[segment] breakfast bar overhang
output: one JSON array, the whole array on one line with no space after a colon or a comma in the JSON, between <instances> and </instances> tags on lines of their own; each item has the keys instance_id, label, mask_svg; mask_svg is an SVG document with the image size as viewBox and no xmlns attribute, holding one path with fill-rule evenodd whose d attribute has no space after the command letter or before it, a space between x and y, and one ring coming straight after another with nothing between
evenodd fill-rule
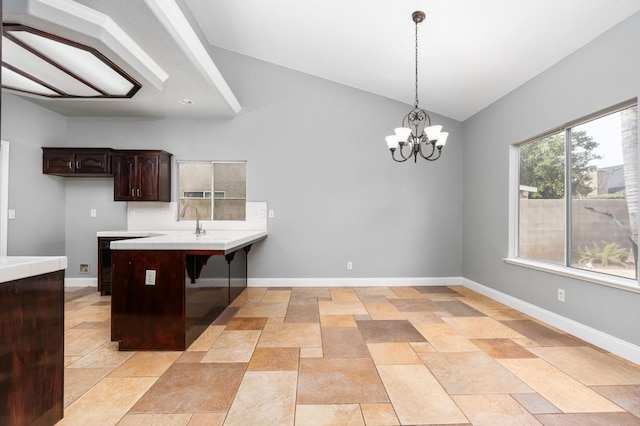
<instances>
[{"instance_id":1,"label":"breakfast bar overhang","mask_svg":"<svg viewBox=\"0 0 640 426\"><path fill-rule=\"evenodd\" d=\"M205 235L182 232L165 232L161 235L112 242L112 293L111 340L119 342L119 350L186 350L221 312L243 291L247 284L247 256L253 244L267 237L267 231L212 231Z\"/></svg>"}]
</instances>

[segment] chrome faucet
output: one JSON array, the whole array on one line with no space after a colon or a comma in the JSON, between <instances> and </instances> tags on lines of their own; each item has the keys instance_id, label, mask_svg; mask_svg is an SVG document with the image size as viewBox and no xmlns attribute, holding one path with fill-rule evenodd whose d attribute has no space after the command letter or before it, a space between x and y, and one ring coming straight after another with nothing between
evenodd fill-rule
<instances>
[{"instance_id":1,"label":"chrome faucet","mask_svg":"<svg viewBox=\"0 0 640 426\"><path fill-rule=\"evenodd\" d=\"M204 234L204 232L200 225L198 207L193 204L186 204L183 209L180 215L180 217L184 217L187 207L191 207L195 209L196 215L196 225L195 234L198 235Z\"/></svg>"}]
</instances>

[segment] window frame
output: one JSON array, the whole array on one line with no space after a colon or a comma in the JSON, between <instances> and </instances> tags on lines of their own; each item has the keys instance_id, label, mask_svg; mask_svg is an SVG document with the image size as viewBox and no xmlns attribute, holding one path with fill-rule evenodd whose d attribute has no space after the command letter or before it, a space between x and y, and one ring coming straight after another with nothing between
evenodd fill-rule
<instances>
[{"instance_id":1,"label":"window frame","mask_svg":"<svg viewBox=\"0 0 640 426\"><path fill-rule=\"evenodd\" d=\"M640 261L636 265L636 279L625 278L571 267L571 252L570 245L572 228L571 203L566 201L571 195L570 185L571 175L571 129L577 126L637 105L639 100L635 97L569 122L540 134L509 146L509 236L507 257L503 259L507 264L515 265L594 283L640 293ZM565 203L565 248L564 265L559 265L548 262L528 259L519 257L519 215L520 147L526 144L563 131L565 135L565 195L563 199Z\"/></svg>"}]
</instances>

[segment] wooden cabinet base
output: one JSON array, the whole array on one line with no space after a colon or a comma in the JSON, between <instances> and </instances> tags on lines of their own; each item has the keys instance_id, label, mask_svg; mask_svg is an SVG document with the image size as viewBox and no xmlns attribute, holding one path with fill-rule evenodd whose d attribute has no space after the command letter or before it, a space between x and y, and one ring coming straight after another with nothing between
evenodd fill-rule
<instances>
[{"instance_id":1,"label":"wooden cabinet base","mask_svg":"<svg viewBox=\"0 0 640 426\"><path fill-rule=\"evenodd\" d=\"M246 286L246 256L249 248L243 248L231 255L218 251L178 251L116 250L112 252L112 294L111 341L118 341L120 350L185 350L232 301ZM207 265L201 274L194 275L193 263L201 267ZM189 275L195 278L193 283Z\"/></svg>"},{"instance_id":2,"label":"wooden cabinet base","mask_svg":"<svg viewBox=\"0 0 640 426\"><path fill-rule=\"evenodd\" d=\"M51 425L63 418L63 383L64 361L63 347L64 335L64 270L8 282L0 283L0 425Z\"/></svg>"}]
</instances>

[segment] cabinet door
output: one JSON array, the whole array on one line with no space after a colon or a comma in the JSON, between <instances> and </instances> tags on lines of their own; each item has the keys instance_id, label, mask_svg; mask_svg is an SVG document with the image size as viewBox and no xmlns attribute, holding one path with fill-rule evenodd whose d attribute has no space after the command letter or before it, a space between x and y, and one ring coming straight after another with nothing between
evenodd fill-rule
<instances>
[{"instance_id":1,"label":"cabinet door","mask_svg":"<svg viewBox=\"0 0 640 426\"><path fill-rule=\"evenodd\" d=\"M136 200L136 155L126 155L122 154L117 156L115 160L114 181L114 200L119 201L131 201Z\"/></svg>"},{"instance_id":2,"label":"cabinet door","mask_svg":"<svg viewBox=\"0 0 640 426\"><path fill-rule=\"evenodd\" d=\"M67 152L48 151L43 153L43 173L48 174L56 174L60 173L63 174L74 173L75 159L73 153Z\"/></svg>"},{"instance_id":3,"label":"cabinet door","mask_svg":"<svg viewBox=\"0 0 640 426\"><path fill-rule=\"evenodd\" d=\"M137 155L137 178L138 184L137 195L137 199L149 201L158 200L158 192L159 172L158 168L159 160L157 155Z\"/></svg>"},{"instance_id":4,"label":"cabinet door","mask_svg":"<svg viewBox=\"0 0 640 426\"><path fill-rule=\"evenodd\" d=\"M107 153L76 153L75 158L75 168L76 173L105 174L111 174L109 156Z\"/></svg>"}]
</instances>

